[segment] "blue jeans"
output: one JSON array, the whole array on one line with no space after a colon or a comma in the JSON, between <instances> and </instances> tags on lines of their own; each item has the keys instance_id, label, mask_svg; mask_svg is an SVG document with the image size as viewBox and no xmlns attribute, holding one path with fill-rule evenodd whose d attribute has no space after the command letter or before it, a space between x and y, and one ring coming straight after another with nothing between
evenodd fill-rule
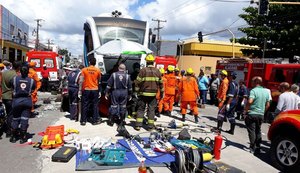
<instances>
[{"instance_id":1,"label":"blue jeans","mask_svg":"<svg viewBox=\"0 0 300 173\"><path fill-rule=\"evenodd\" d=\"M206 104L207 100L207 90L200 90L200 97L202 101L202 104Z\"/></svg>"}]
</instances>

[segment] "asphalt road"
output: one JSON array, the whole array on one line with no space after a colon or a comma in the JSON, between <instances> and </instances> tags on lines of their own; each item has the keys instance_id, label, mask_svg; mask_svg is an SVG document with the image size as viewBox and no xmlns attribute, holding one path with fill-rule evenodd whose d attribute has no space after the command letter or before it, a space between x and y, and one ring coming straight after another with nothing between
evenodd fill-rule
<instances>
[{"instance_id":1,"label":"asphalt road","mask_svg":"<svg viewBox=\"0 0 300 173\"><path fill-rule=\"evenodd\" d=\"M12 144L4 137L0 142L0 167L1 173L36 172L44 172L48 173L61 172L75 172L75 156L67 163L61 163L51 162L51 155L57 150L37 150L28 145L24 146L20 146L19 144ZM263 139L263 151L265 152L258 156L255 156L248 151L248 135L243 121L237 121L237 125L235 135L231 135L226 133L221 133L224 137L223 148L220 161L250 173L264 172L265 173L275 173L280 172L269 164L269 150L270 144L266 137L269 125L265 124L262 125ZM116 133L116 126L110 127L105 124L94 126L88 123L86 126L80 126L78 122L71 121L65 117L63 113L58 110L53 110L41 111L47 108L56 108L60 105L56 105L53 103L49 105L42 105L39 109L41 113L38 117L30 119L30 126L28 131L33 135L33 141L40 141L41 137L36 134L39 132L44 131L48 125L65 125L65 128L74 128L80 131L78 138L91 138L98 136L105 138L109 138L110 137L118 139L120 137L115 137ZM217 108L212 106L207 105L205 109L199 109L200 115L200 125L209 128L212 126L216 126L216 120ZM177 110L173 112L174 117L172 118L168 117L163 116L156 122L157 124L170 122L174 118L179 117L178 108L174 108ZM211 133L193 133L192 135L197 137L201 136L202 137L209 136L213 138L215 134ZM153 168L155 173L162 173L171 172L167 168ZM53 98L57 96L52 96L48 93L39 93L40 98ZM138 134L131 126L127 126L128 131L132 134ZM132 168L130 169L122 170L122 172L137 172L137 168ZM106 173L117 173L121 170L109 170L107 171L100 171ZM224 123L223 129L229 129L229 123ZM192 115L186 118L192 120L187 123L192 123L193 119ZM128 123L133 120L127 120ZM141 131L145 131L143 128Z\"/></svg>"}]
</instances>

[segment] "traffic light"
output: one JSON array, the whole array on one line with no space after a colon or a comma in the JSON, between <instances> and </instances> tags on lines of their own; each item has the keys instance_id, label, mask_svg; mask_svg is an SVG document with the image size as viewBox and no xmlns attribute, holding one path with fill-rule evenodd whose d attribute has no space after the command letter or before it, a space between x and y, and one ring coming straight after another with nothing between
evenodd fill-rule
<instances>
[{"instance_id":1,"label":"traffic light","mask_svg":"<svg viewBox=\"0 0 300 173\"><path fill-rule=\"evenodd\" d=\"M203 42L203 36L201 31L199 32L198 33L198 38L199 42Z\"/></svg>"},{"instance_id":2,"label":"traffic light","mask_svg":"<svg viewBox=\"0 0 300 173\"><path fill-rule=\"evenodd\" d=\"M269 7L269 0L259 0L259 6L258 11L259 15L268 15Z\"/></svg>"}]
</instances>

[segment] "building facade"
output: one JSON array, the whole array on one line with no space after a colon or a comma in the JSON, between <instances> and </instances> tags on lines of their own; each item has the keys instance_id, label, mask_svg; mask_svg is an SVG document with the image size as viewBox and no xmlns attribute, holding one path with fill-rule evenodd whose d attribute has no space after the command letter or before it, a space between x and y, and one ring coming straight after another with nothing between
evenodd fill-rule
<instances>
[{"instance_id":1,"label":"building facade","mask_svg":"<svg viewBox=\"0 0 300 173\"><path fill-rule=\"evenodd\" d=\"M29 25L16 16L3 6L0 3L0 37L1 53L0 57L1 61L6 60L13 62L17 60L21 60L24 61L26 56L26 52L30 49L27 45L28 41Z\"/></svg>"}]
</instances>

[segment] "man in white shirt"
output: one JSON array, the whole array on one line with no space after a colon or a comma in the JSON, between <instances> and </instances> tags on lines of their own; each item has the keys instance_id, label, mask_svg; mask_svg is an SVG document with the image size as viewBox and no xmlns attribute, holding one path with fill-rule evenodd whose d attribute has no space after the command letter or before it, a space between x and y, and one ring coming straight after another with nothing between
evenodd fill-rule
<instances>
[{"instance_id":1,"label":"man in white shirt","mask_svg":"<svg viewBox=\"0 0 300 173\"><path fill-rule=\"evenodd\" d=\"M298 96L293 92L288 89L290 89L290 85L286 82L282 82L279 87L282 93L279 97L277 106L275 112L276 114L280 114L278 113L289 110L295 110L300 108L299 105L299 96Z\"/></svg>"}]
</instances>

